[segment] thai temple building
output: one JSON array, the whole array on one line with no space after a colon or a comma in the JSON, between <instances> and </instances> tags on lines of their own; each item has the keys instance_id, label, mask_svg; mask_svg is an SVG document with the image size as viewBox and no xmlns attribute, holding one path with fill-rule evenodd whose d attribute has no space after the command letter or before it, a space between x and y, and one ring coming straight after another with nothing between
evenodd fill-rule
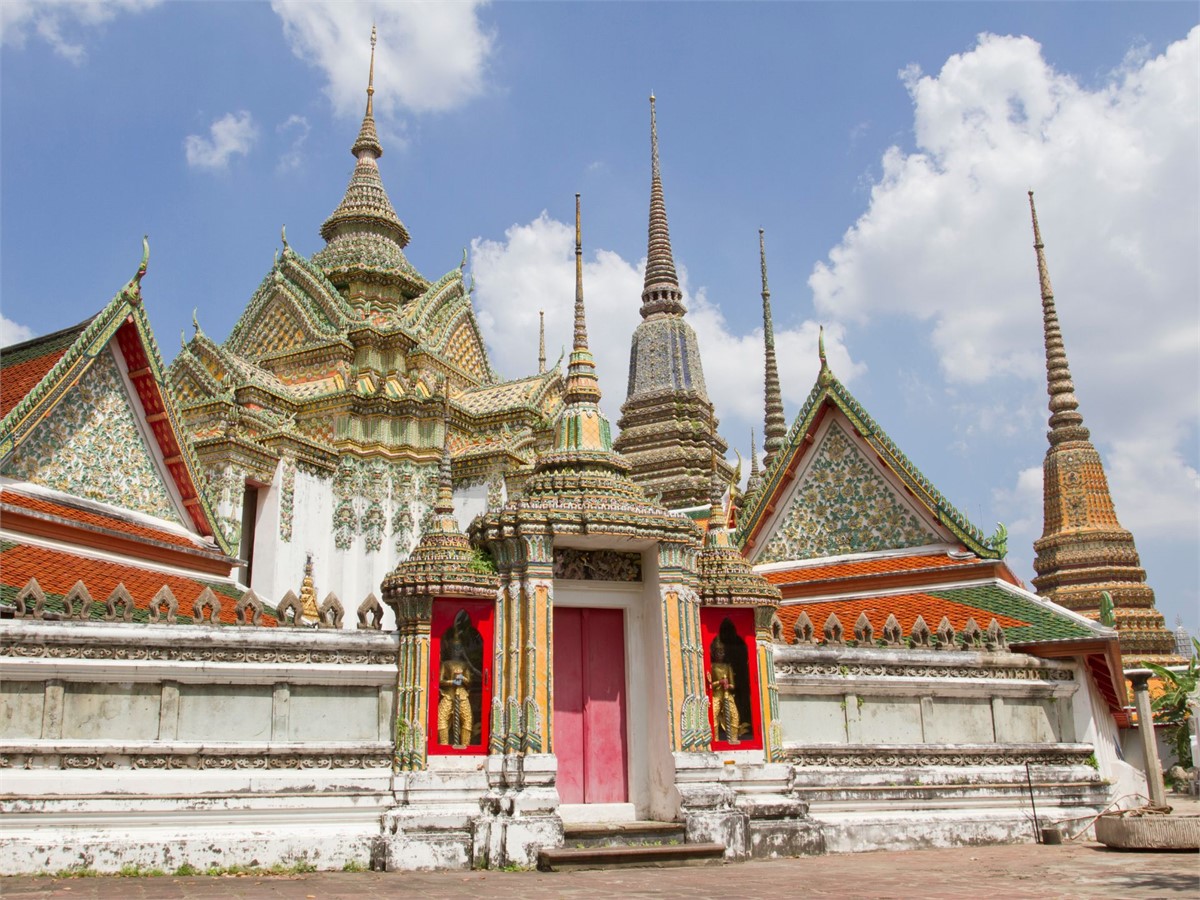
<instances>
[{"instance_id":1,"label":"thai temple building","mask_svg":"<svg viewBox=\"0 0 1200 900\"><path fill-rule=\"evenodd\" d=\"M139 272L89 323L0 351L0 709L0 872L289 864L402 870L601 864L641 841L640 855L663 863L1030 840L1030 795L1042 821L1080 823L1146 787L1119 749L1127 704L1121 652L1158 659L1161 625L1129 534L1117 525L1098 456L1077 411L1036 222L1052 412L1045 513L1034 594L1007 566L1004 526L988 536L951 505L833 373L820 342L816 383L788 428L775 358L764 234L759 259L765 340L763 466L755 448L744 495L733 481L672 257L651 99L651 190L646 278L617 434L600 408L602 379L588 340L580 195L576 195L574 331L566 367L546 368L543 334L537 373L506 382L493 373L461 265L430 281L406 260L410 234L387 197L373 110L373 61L350 185L320 231L326 246L308 259L286 245L223 342L197 328L165 369L146 319ZM1116 627L1098 621L1100 590L1116 600Z\"/></svg>"}]
</instances>

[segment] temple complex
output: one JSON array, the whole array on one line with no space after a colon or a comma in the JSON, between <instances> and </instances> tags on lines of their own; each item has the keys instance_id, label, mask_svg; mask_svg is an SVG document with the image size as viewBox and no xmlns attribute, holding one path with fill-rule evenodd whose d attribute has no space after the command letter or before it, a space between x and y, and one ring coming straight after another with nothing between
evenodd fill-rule
<instances>
[{"instance_id":1,"label":"temple complex","mask_svg":"<svg viewBox=\"0 0 1200 900\"><path fill-rule=\"evenodd\" d=\"M1148 585L1132 536L1118 521L1102 463L1080 413L1064 345L1035 208L1032 190L1029 195L1042 306L1050 416L1049 445L1043 464L1044 527L1042 537L1035 542L1034 585L1038 593L1060 605L1100 619L1103 594L1109 595L1126 665L1133 667L1148 661L1164 664L1182 662L1175 654L1175 640L1154 604L1154 590Z\"/></svg>"},{"instance_id":2,"label":"temple complex","mask_svg":"<svg viewBox=\"0 0 1200 900\"><path fill-rule=\"evenodd\" d=\"M651 184L646 271L640 311L642 318L632 337L627 392L618 423L620 433L613 447L631 463L633 480L670 509L703 507L708 498L710 450L717 449L721 473L727 483L733 471L723 458L728 445L717 432L712 402L708 398L696 335L687 321L672 251L659 161L655 98L651 95Z\"/></svg>"},{"instance_id":3,"label":"temple complex","mask_svg":"<svg viewBox=\"0 0 1200 900\"><path fill-rule=\"evenodd\" d=\"M406 261L409 234L383 188L373 107L373 50L366 105L346 194L320 230L326 246L309 260L285 245L228 338L218 343L198 327L164 370L142 304L145 266L92 321L3 350L0 434L0 770L0 872L273 865L422 870L602 864L634 837L661 863L1028 840L1031 798L1045 821L1080 823L1146 789L1120 748L1128 720L1120 645L1158 659L1160 623L1129 535L1117 525L1098 456L1077 412L1035 218L1052 408L1046 511L1033 594L1007 566L1004 526L988 536L950 503L834 375L819 339L817 381L788 429L775 357L764 236L758 235L765 350L763 468L751 435L751 471L744 496L732 480L671 253L651 98L651 195L647 269L618 436L604 415L585 309L580 195L575 196L574 330L566 369L547 368L542 328L536 374L504 382L492 370L460 265L432 282ZM1117 599L1116 629L1096 617L1100 589Z\"/></svg>"}]
</instances>

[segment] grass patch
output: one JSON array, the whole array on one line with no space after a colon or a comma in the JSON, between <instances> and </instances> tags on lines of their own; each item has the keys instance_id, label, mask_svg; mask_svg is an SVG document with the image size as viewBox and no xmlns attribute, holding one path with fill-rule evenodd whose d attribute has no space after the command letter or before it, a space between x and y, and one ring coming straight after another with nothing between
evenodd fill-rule
<instances>
[{"instance_id":1,"label":"grass patch","mask_svg":"<svg viewBox=\"0 0 1200 900\"><path fill-rule=\"evenodd\" d=\"M368 871L368 867L363 863L357 860L348 860L342 867L342 872L363 872Z\"/></svg>"}]
</instances>

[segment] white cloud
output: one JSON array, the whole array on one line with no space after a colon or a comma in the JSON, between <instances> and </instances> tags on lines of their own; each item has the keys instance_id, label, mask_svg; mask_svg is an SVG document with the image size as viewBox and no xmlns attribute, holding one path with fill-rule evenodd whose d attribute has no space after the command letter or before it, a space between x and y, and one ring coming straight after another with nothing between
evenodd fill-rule
<instances>
[{"instance_id":1,"label":"white cloud","mask_svg":"<svg viewBox=\"0 0 1200 900\"><path fill-rule=\"evenodd\" d=\"M33 330L26 326L9 319L0 313L0 347L5 347L28 340L35 336Z\"/></svg>"},{"instance_id":2,"label":"white cloud","mask_svg":"<svg viewBox=\"0 0 1200 900\"><path fill-rule=\"evenodd\" d=\"M19 48L33 35L49 44L56 53L76 65L82 64L86 59L86 49L82 42L82 30L98 28L123 12L140 12L157 5L161 0L4 0L0 5L0 43Z\"/></svg>"},{"instance_id":3,"label":"white cloud","mask_svg":"<svg viewBox=\"0 0 1200 900\"><path fill-rule=\"evenodd\" d=\"M881 176L872 184L869 207L809 278L819 312L849 322L908 318L927 323L944 382L980 398L985 388L996 401L973 404L1002 416L1044 378L1040 302L1025 189L1033 187L1080 409L1103 455L1121 523L1141 535L1200 533L1200 491L1195 464L1184 449L1200 412L1200 269L1195 262L1200 235L1200 38L1199 27L1157 56L1135 46L1103 85L1091 91L1049 65L1031 38L982 35L973 50L951 57L935 77L911 68L901 74L914 104L914 151L892 147L883 155ZM1016 489L996 494L997 506L1012 506L1020 523L1040 521L1040 469L1026 469ZM978 449L996 429L976 427ZM1031 472L1037 473L1037 494L1029 492ZM962 404L959 415L967 422L972 404ZM1043 394L1038 418L1047 416Z\"/></svg>"},{"instance_id":4,"label":"white cloud","mask_svg":"<svg viewBox=\"0 0 1200 900\"><path fill-rule=\"evenodd\" d=\"M310 133L311 129L306 117L293 114L275 130L282 135L292 135L292 141L290 147L280 158L277 164L277 172L282 173L298 169L303 161L303 148Z\"/></svg>"},{"instance_id":5,"label":"white cloud","mask_svg":"<svg viewBox=\"0 0 1200 900\"><path fill-rule=\"evenodd\" d=\"M561 350L571 348L574 294L574 228L543 213L530 224L509 227L502 242L479 238L472 240L471 269L477 282L474 304L496 368L506 378L520 377L536 370L539 310L545 310L548 365L553 365ZM703 359L706 384L720 420L719 432L748 459L749 429L753 427L761 444L763 411L763 349L761 328L746 334L733 334L721 308L709 301L703 289L689 291L685 266L679 268L690 323L696 332ZM605 412L615 426L626 394L631 335L639 323L645 259L634 265L610 250L589 250L585 223L584 287L590 348L597 359ZM776 345L786 407L794 412L807 396L818 372L817 324L808 320L794 329L776 329ZM826 333L826 346L831 365L842 380L850 381L866 369L851 360L844 346L842 326L834 324ZM751 261L747 272L748 290L757 289L756 268Z\"/></svg>"},{"instance_id":6,"label":"white cloud","mask_svg":"<svg viewBox=\"0 0 1200 900\"><path fill-rule=\"evenodd\" d=\"M375 109L377 116L393 117L402 109L417 113L450 109L478 94L483 88L485 66L494 41L477 16L481 2L372 2L356 3L274 0L271 7L283 21L284 31L295 55L322 70L328 81L326 90L338 115L363 115L370 49L369 38L373 22L377 27L378 39L375 61Z\"/></svg>"},{"instance_id":7,"label":"white cloud","mask_svg":"<svg viewBox=\"0 0 1200 900\"><path fill-rule=\"evenodd\" d=\"M247 155L258 138L258 129L250 113L244 110L236 113L228 113L213 122L210 128L210 137L206 138L199 135L188 135L184 142L188 166L207 169L224 169L234 154Z\"/></svg>"}]
</instances>

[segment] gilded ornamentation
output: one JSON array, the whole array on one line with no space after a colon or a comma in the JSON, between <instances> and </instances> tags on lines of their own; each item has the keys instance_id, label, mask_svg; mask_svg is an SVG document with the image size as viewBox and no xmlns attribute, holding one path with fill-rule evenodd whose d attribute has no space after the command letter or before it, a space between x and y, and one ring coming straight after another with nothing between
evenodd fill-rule
<instances>
[{"instance_id":1,"label":"gilded ornamentation","mask_svg":"<svg viewBox=\"0 0 1200 900\"><path fill-rule=\"evenodd\" d=\"M290 454L285 454L282 458L282 464L280 500L279 537L285 543L290 543L293 535L295 493L296 465L295 457Z\"/></svg>"}]
</instances>

